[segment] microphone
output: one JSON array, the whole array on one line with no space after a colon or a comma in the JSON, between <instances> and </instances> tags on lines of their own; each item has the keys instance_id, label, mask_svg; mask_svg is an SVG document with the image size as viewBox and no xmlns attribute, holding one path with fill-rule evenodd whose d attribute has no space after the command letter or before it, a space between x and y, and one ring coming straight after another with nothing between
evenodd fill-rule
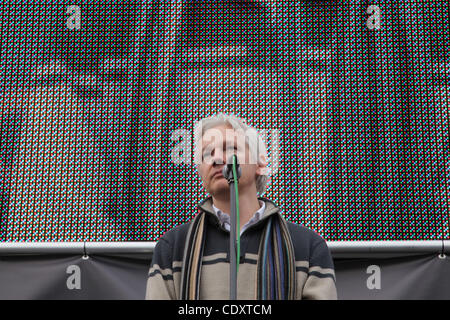
<instances>
[{"instance_id":1,"label":"microphone","mask_svg":"<svg viewBox=\"0 0 450 320\"><path fill-rule=\"evenodd\" d=\"M235 157L236 165L236 169L237 179L239 179L241 175L241 168L239 164L237 156L235 154L231 156L228 161L225 165L222 170L222 173L225 179L227 179L230 184L231 181L232 183L234 179L233 174L233 160Z\"/></svg>"}]
</instances>

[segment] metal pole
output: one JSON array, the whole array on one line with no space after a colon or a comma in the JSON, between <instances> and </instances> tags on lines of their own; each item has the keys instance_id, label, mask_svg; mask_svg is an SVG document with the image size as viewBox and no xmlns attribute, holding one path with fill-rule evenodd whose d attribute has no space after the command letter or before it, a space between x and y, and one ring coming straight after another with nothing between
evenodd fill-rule
<instances>
[{"instance_id":1,"label":"metal pole","mask_svg":"<svg viewBox=\"0 0 450 320\"><path fill-rule=\"evenodd\" d=\"M236 225L237 227L236 207L235 182L233 178L229 184L230 186L230 241L229 239L230 247L229 253L230 257L230 300L237 300L237 268L236 245Z\"/></svg>"},{"instance_id":2,"label":"metal pole","mask_svg":"<svg viewBox=\"0 0 450 320\"><path fill-rule=\"evenodd\" d=\"M237 202L236 196L235 183L237 183L241 175L241 170L239 166L237 156L233 155L229 160L227 164L223 167L222 172L225 179L227 179L230 189L230 236L229 243L230 277L230 300L236 300L237 298L237 246L236 242L237 236L236 232L238 220L237 222L237 210L236 206ZM233 166L234 162L236 165L236 180L234 179L233 170Z\"/></svg>"},{"instance_id":3,"label":"metal pole","mask_svg":"<svg viewBox=\"0 0 450 320\"><path fill-rule=\"evenodd\" d=\"M89 254L144 253L152 254L156 245L156 241L140 242L124 241L126 242L0 242L0 255L19 254L28 254L32 255L49 254L82 254L86 251ZM396 256L435 253L440 253L444 245L444 253L450 254L450 240L393 240L391 241L328 241L327 245L333 257L333 258L358 257L367 257L387 254Z\"/></svg>"},{"instance_id":4,"label":"metal pole","mask_svg":"<svg viewBox=\"0 0 450 320\"><path fill-rule=\"evenodd\" d=\"M127 253L132 254L143 253L151 255L156 245L156 242L147 242L0 242L0 256L5 255L34 255L57 254L110 254L120 254Z\"/></svg>"}]
</instances>

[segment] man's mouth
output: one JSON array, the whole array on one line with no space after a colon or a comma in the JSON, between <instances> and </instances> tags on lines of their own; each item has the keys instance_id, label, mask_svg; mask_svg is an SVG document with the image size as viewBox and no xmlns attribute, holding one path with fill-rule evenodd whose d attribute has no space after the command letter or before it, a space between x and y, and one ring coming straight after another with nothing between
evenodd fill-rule
<instances>
[{"instance_id":1,"label":"man's mouth","mask_svg":"<svg viewBox=\"0 0 450 320\"><path fill-rule=\"evenodd\" d=\"M218 179L223 178L224 178L222 172L218 171L220 172L215 172L217 173L213 174L212 178L220 178Z\"/></svg>"}]
</instances>

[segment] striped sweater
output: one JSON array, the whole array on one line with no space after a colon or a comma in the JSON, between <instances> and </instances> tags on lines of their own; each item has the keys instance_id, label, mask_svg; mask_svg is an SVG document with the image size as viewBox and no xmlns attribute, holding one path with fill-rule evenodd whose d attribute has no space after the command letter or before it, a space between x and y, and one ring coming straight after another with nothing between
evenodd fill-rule
<instances>
[{"instance_id":1,"label":"striped sweater","mask_svg":"<svg viewBox=\"0 0 450 320\"><path fill-rule=\"evenodd\" d=\"M288 228L294 245L296 273L297 299L337 299L334 268L333 262L325 240L313 231L303 226L288 222ZM216 299L220 300L229 299L229 232L221 224L212 207L212 198L208 198L199 204L199 209L206 212L207 228L200 277L200 299ZM146 299L179 299L183 254L190 221L167 232L160 239L155 248L148 276L146 291ZM252 300L256 299L256 287L258 251L261 234L268 217L275 214L279 214L279 208L270 200L263 198L258 198L266 203L266 207L260 221L248 228L241 236L240 261L238 276L237 299Z\"/></svg>"}]
</instances>

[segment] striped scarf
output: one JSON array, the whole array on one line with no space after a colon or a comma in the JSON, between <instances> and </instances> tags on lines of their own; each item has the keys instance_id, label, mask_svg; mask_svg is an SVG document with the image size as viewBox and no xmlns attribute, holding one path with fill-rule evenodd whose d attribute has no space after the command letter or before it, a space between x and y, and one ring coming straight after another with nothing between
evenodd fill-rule
<instances>
[{"instance_id":1,"label":"striped scarf","mask_svg":"<svg viewBox=\"0 0 450 320\"><path fill-rule=\"evenodd\" d=\"M257 282L255 298L259 300L293 300L296 296L295 261L294 250L291 237L287 227L287 223L279 213L277 213L268 218L260 241L257 265ZM206 231L206 213L202 211L193 218L187 236L184 253L181 277L181 284L179 297L183 300L199 300L199 287L204 244Z\"/></svg>"}]
</instances>

